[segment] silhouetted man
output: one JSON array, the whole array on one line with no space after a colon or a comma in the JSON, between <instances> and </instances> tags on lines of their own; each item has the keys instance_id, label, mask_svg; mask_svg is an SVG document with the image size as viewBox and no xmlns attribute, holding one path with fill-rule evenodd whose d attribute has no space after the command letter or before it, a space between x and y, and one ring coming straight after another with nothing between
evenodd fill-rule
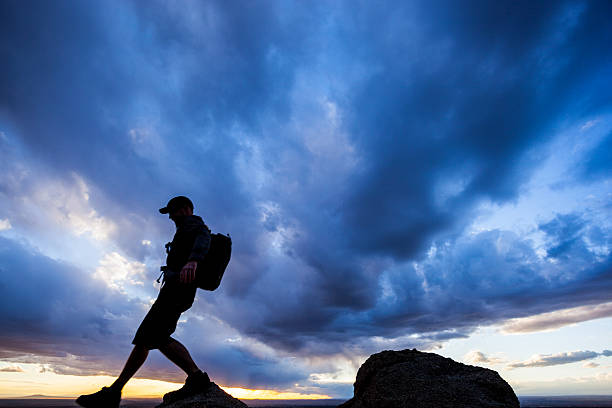
<instances>
[{"instance_id":1,"label":"silhouetted man","mask_svg":"<svg viewBox=\"0 0 612 408\"><path fill-rule=\"evenodd\" d=\"M158 211L163 214L169 214L169 218L176 224L176 232L169 248L162 286L157 299L140 325L132 342L134 347L120 375L110 387L104 387L96 393L81 396L75 401L80 405L87 408L119 408L122 388L144 363L150 350L158 349L169 359L184 371L188 376L183 387L164 396L164 402L172 402L207 390L211 383L207 374L199 369L184 346L170 335L175 331L179 316L192 306L197 288L195 281L198 262L202 262L210 246L210 231L199 216L193 215L193 204L187 197L178 196L171 199L165 207Z\"/></svg>"}]
</instances>

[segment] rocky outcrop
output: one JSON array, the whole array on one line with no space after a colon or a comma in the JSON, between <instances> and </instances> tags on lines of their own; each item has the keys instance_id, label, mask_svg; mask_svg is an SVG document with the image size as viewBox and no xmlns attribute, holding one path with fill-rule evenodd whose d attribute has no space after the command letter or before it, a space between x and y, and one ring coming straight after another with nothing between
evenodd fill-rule
<instances>
[{"instance_id":1,"label":"rocky outcrop","mask_svg":"<svg viewBox=\"0 0 612 408\"><path fill-rule=\"evenodd\" d=\"M420 352L415 349L399 351L384 351L370 356L358 371L354 389L354 397L338 407L341 408L482 408L486 407L507 408L519 408L520 404L510 385L503 380L497 372L489 369L462 364L436 354Z\"/></svg>"},{"instance_id":2,"label":"rocky outcrop","mask_svg":"<svg viewBox=\"0 0 612 408\"><path fill-rule=\"evenodd\" d=\"M155 408L248 408L246 404L228 394L213 382L211 386L205 393L200 394L181 400L168 404L162 403Z\"/></svg>"}]
</instances>

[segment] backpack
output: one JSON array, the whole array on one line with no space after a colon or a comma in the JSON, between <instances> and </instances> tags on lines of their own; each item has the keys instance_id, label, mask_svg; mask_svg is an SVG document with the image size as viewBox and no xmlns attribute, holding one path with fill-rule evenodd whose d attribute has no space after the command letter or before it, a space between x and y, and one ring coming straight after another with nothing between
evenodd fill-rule
<instances>
[{"instance_id":1,"label":"backpack","mask_svg":"<svg viewBox=\"0 0 612 408\"><path fill-rule=\"evenodd\" d=\"M218 233L211 234L211 241L209 249L202 263L199 263L196 272L196 286L205 290L213 291L219 287L222 278L231 256L232 241L230 236Z\"/></svg>"}]
</instances>

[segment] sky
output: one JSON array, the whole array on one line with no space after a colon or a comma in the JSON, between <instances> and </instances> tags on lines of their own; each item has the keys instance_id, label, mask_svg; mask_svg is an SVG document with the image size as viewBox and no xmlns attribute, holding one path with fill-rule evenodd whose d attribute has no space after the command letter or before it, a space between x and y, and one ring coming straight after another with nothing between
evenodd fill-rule
<instances>
[{"instance_id":1,"label":"sky","mask_svg":"<svg viewBox=\"0 0 612 408\"><path fill-rule=\"evenodd\" d=\"M40 394L71 397L110 384L129 354L134 333L159 291L156 279L175 226L157 211L174 195L187 195L213 232L229 233L234 241L232 259L218 291L198 293L194 306L182 316L175 334L211 379L240 397L350 398L357 369L369 355L383 350L415 348L498 371L520 395L612 394L612 51L612 3L605 1L251 1L21 1L3 0L0 7L0 397ZM183 383L185 375L155 350L123 394L129 396L159 396Z\"/></svg>"}]
</instances>

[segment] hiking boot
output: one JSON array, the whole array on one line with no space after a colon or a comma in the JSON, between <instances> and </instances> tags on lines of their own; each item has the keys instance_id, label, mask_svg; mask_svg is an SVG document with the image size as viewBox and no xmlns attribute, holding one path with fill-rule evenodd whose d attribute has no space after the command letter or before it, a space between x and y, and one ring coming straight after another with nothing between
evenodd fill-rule
<instances>
[{"instance_id":1,"label":"hiking boot","mask_svg":"<svg viewBox=\"0 0 612 408\"><path fill-rule=\"evenodd\" d=\"M121 391L116 391L113 389L108 387L104 387L99 391L93 394L81 395L76 399L76 403L86 408L119 408L120 404L121 396Z\"/></svg>"},{"instance_id":2,"label":"hiking boot","mask_svg":"<svg viewBox=\"0 0 612 408\"><path fill-rule=\"evenodd\" d=\"M188 376L183 387L177 390L168 393L163 396L163 403L166 404L187 398L194 395L202 393L207 391L212 383L211 382L206 372L199 371Z\"/></svg>"}]
</instances>

